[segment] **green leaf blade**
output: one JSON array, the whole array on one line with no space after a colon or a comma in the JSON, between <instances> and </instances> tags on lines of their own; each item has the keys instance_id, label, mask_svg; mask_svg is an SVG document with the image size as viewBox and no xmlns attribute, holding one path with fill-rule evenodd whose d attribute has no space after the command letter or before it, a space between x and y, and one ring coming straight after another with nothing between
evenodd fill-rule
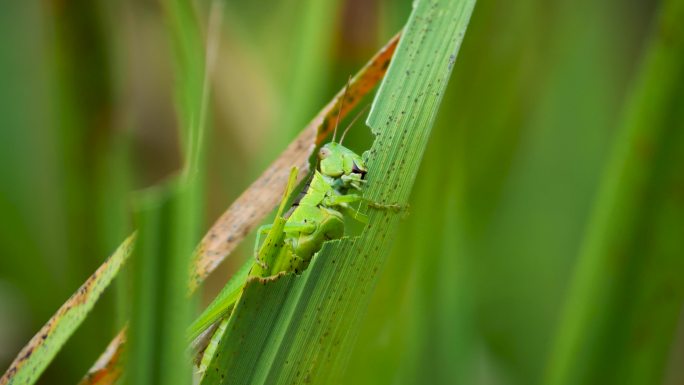
<instances>
[{"instance_id":1,"label":"green leaf blade","mask_svg":"<svg viewBox=\"0 0 684 385\"><path fill-rule=\"evenodd\" d=\"M1 385L12 384L19 385L35 383L41 374L66 342L90 312L102 293L107 288L131 253L136 234L132 234L117 249L61 307L21 351L0 380Z\"/></svg>"},{"instance_id":2,"label":"green leaf blade","mask_svg":"<svg viewBox=\"0 0 684 385\"><path fill-rule=\"evenodd\" d=\"M242 383L335 383L344 370L357 335L359 322L363 316L392 242L394 232L403 212L371 209L369 224L360 236L326 243L302 276L284 275L260 285L248 284L236 308L218 352L220 359L206 370L206 383L231 383L232 370L241 371L238 377ZM415 8L388 72L374 103L369 122L376 139L368 155L368 187L364 195L377 203L406 205L433 122L475 2L475 0L454 1L419 1Z\"/></svg>"}]
</instances>

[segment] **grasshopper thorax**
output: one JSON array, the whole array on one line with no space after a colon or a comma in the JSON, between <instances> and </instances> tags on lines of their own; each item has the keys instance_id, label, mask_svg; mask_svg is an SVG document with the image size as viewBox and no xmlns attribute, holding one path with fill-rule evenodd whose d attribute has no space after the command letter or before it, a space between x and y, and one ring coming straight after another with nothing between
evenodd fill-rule
<instances>
[{"instance_id":1,"label":"grasshopper thorax","mask_svg":"<svg viewBox=\"0 0 684 385\"><path fill-rule=\"evenodd\" d=\"M330 142L321 147L318 153L319 161L319 171L324 175L341 181L342 185L347 188L352 187L360 191L367 169L365 163L361 156L340 144L335 142Z\"/></svg>"}]
</instances>

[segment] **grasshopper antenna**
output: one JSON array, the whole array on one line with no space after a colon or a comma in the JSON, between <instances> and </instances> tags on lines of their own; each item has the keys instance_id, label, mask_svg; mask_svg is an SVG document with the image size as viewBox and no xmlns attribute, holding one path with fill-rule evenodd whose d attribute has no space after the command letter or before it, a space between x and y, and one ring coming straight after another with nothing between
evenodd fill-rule
<instances>
[{"instance_id":1,"label":"grasshopper antenna","mask_svg":"<svg viewBox=\"0 0 684 385\"><path fill-rule=\"evenodd\" d=\"M368 104L355 116L351 122L344 131L340 139L339 145L340 144L341 146L346 135L349 130L360 116L366 112L370 106L370 104Z\"/></svg>"},{"instance_id":2,"label":"grasshopper antenna","mask_svg":"<svg viewBox=\"0 0 684 385\"><path fill-rule=\"evenodd\" d=\"M351 79L351 75L350 75L344 90L342 98L338 112L334 130L333 135L332 142L335 142L337 130L338 128L341 112L343 108L344 102L347 96L347 94L350 84Z\"/></svg>"}]
</instances>

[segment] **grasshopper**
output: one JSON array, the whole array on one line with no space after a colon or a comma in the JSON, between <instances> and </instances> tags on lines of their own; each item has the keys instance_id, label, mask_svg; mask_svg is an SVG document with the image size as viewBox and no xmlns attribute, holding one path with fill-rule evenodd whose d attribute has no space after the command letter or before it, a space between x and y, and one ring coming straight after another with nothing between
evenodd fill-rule
<instances>
[{"instance_id":1,"label":"grasshopper","mask_svg":"<svg viewBox=\"0 0 684 385\"><path fill-rule=\"evenodd\" d=\"M244 283L248 277L270 277L282 272L293 272L298 274L307 268L314 255L321 249L323 242L341 238L344 234L344 215L366 224L369 217L352 208L351 203L368 202L370 207L382 209L396 209L395 205L384 205L368 201L362 194L367 168L362 157L341 144L347 132L359 115L357 115L344 132L339 143L335 141L338 119L332 141L322 146L317 153L318 164L311 178L293 204L287 214L282 214L287 203L290 199L296 183L297 169L293 168L274 223L262 226L258 229L254 252L255 262L249 262L238 271L216 298L188 329L188 339L194 342L195 348L201 351L202 339L197 337L212 334L214 330L221 330L225 328L233 308L239 299ZM220 338L213 337L204 351L199 372L206 368L206 359L212 356ZM261 241L262 235L267 235L263 243Z\"/></svg>"}]
</instances>

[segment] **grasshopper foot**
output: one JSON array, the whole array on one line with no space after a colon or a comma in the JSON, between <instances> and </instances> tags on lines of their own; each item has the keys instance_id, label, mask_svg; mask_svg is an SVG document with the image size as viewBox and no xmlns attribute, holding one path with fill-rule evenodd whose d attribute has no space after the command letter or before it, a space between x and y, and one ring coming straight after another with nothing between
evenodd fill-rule
<instances>
[{"instance_id":1,"label":"grasshopper foot","mask_svg":"<svg viewBox=\"0 0 684 385\"><path fill-rule=\"evenodd\" d=\"M407 212L408 210L408 204L404 205L396 204L388 204L372 201L367 201L368 207L380 210L388 210L392 211L396 213L403 212Z\"/></svg>"},{"instance_id":2,"label":"grasshopper foot","mask_svg":"<svg viewBox=\"0 0 684 385\"><path fill-rule=\"evenodd\" d=\"M255 255L255 258L257 265L261 267L264 271L268 271L269 270L269 266L261 259L260 259L258 255Z\"/></svg>"}]
</instances>

